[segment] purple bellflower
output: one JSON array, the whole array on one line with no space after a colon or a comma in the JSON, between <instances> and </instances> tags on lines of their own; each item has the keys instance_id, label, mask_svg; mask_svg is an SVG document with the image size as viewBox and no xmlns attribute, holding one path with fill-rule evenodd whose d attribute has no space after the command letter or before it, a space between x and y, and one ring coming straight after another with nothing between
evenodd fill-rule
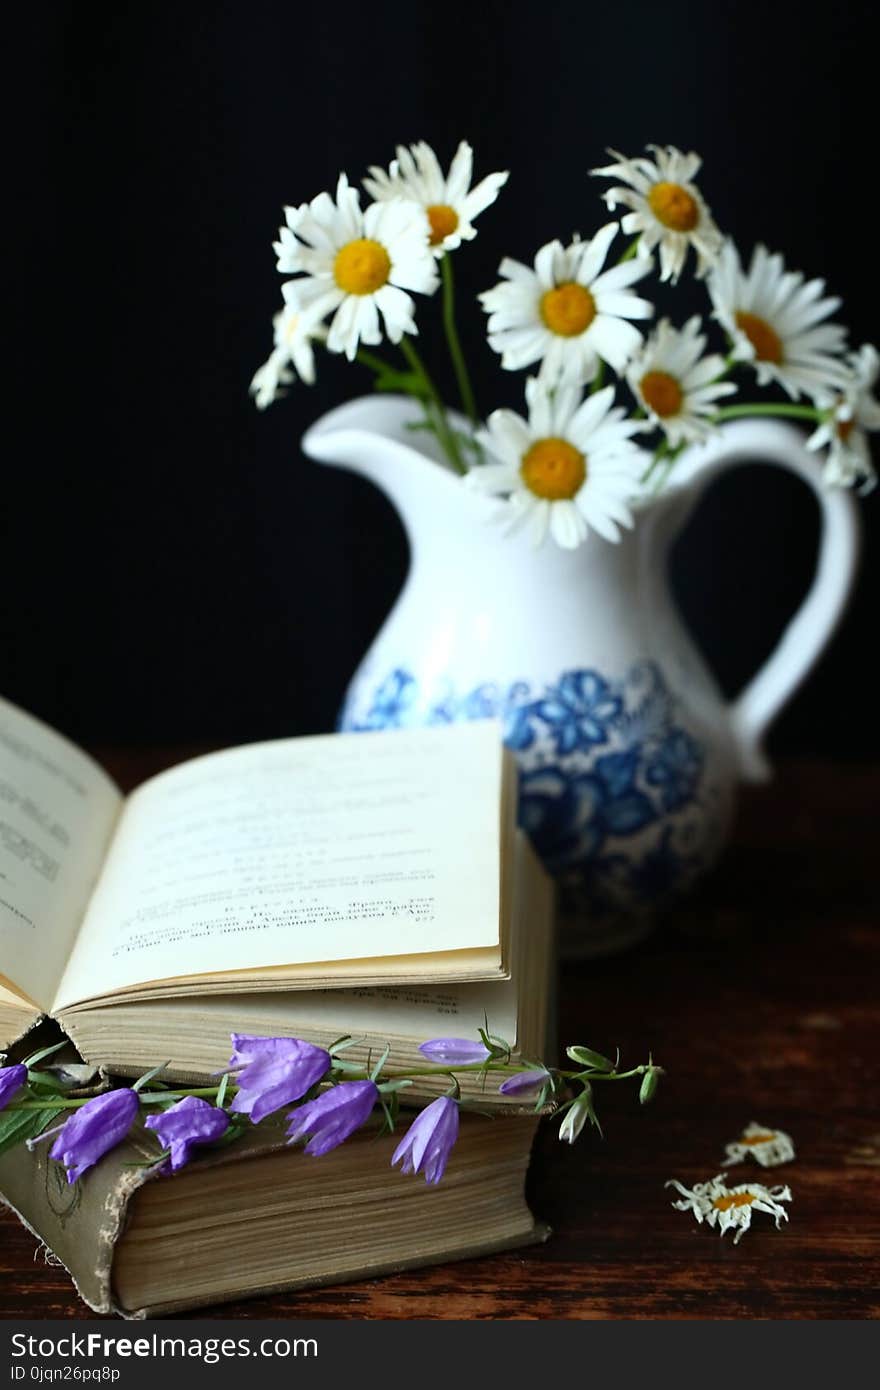
<instances>
[{"instance_id":1,"label":"purple bellflower","mask_svg":"<svg viewBox=\"0 0 880 1390\"><path fill-rule=\"evenodd\" d=\"M379 1096L378 1088L371 1080L342 1082L293 1111L287 1139L292 1143L307 1134L312 1136L305 1148L305 1153L315 1156L321 1156L341 1144L367 1120Z\"/></svg>"},{"instance_id":2,"label":"purple bellflower","mask_svg":"<svg viewBox=\"0 0 880 1390\"><path fill-rule=\"evenodd\" d=\"M232 1033L231 1038L233 1051L228 1068L233 1071L253 1063L262 1063L280 1060L289 1056L292 1048L296 1049L309 1046L301 1040L287 1037L270 1037Z\"/></svg>"},{"instance_id":3,"label":"purple bellflower","mask_svg":"<svg viewBox=\"0 0 880 1390\"><path fill-rule=\"evenodd\" d=\"M536 1097L550 1078L545 1068L518 1072L504 1080L499 1087L499 1093L507 1096L519 1098Z\"/></svg>"},{"instance_id":4,"label":"purple bellflower","mask_svg":"<svg viewBox=\"0 0 880 1390\"><path fill-rule=\"evenodd\" d=\"M146 1128L155 1131L163 1147L170 1150L169 1158L163 1168L177 1171L190 1161L193 1145L210 1143L220 1138L229 1127L229 1117L225 1111L198 1097L187 1096L164 1112L149 1116L145 1121Z\"/></svg>"},{"instance_id":5,"label":"purple bellflower","mask_svg":"<svg viewBox=\"0 0 880 1390\"><path fill-rule=\"evenodd\" d=\"M490 1056L490 1052L483 1044L460 1038L439 1038L420 1044L419 1050L427 1059L438 1064L457 1065L466 1065L486 1061Z\"/></svg>"},{"instance_id":6,"label":"purple bellflower","mask_svg":"<svg viewBox=\"0 0 880 1390\"><path fill-rule=\"evenodd\" d=\"M451 1097L442 1096L430 1103L417 1117L395 1150L391 1160L392 1166L402 1160L401 1173L408 1174L424 1171L426 1183L437 1184L443 1176L451 1151L459 1134L459 1107Z\"/></svg>"},{"instance_id":7,"label":"purple bellflower","mask_svg":"<svg viewBox=\"0 0 880 1390\"><path fill-rule=\"evenodd\" d=\"M25 1084L28 1077L28 1070L26 1066L19 1064L0 1068L0 1109L1 1111Z\"/></svg>"},{"instance_id":8,"label":"purple bellflower","mask_svg":"<svg viewBox=\"0 0 880 1390\"><path fill-rule=\"evenodd\" d=\"M45 1138L52 1134L58 1134L49 1156L62 1162L67 1170L67 1181L72 1184L110 1150L115 1147L125 1138L139 1110L139 1097L133 1089L123 1088L103 1093L88 1101L71 1116L62 1126L40 1137Z\"/></svg>"},{"instance_id":9,"label":"purple bellflower","mask_svg":"<svg viewBox=\"0 0 880 1390\"><path fill-rule=\"evenodd\" d=\"M247 1114L255 1124L279 1109L300 1099L328 1073L333 1061L326 1050L304 1041L290 1038L264 1038L232 1034L233 1054L230 1060L230 1069L240 1069L237 1079L238 1091L230 1107L234 1112Z\"/></svg>"}]
</instances>

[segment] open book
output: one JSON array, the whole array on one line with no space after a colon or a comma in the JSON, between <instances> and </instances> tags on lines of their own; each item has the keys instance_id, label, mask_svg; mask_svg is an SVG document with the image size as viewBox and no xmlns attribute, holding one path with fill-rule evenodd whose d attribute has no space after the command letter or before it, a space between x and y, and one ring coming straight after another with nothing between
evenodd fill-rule
<instances>
[{"instance_id":1,"label":"open book","mask_svg":"<svg viewBox=\"0 0 880 1390\"><path fill-rule=\"evenodd\" d=\"M515 825L515 774L497 725L489 721L433 729L308 737L247 745L194 759L147 781L127 798L85 753L32 717L0 699L0 1047L9 1046L45 1014L57 1018L88 1060L133 1071L169 1057L172 1073L197 1075L223 1066L230 1032L291 1033L320 1040L348 1031L364 1037L366 1047L391 1036L403 1051L438 1033L472 1035L487 1013L491 1028L528 1054L543 1050L552 905L550 887Z\"/></svg>"}]
</instances>

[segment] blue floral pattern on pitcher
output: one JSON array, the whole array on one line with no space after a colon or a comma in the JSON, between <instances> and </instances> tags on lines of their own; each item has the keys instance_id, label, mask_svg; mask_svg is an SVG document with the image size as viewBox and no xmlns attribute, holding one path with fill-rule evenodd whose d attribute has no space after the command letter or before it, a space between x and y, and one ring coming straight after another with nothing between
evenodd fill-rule
<instances>
[{"instance_id":1,"label":"blue floral pattern on pitcher","mask_svg":"<svg viewBox=\"0 0 880 1390\"><path fill-rule=\"evenodd\" d=\"M415 677L403 668L394 669L364 700L362 682L350 695L339 719L340 730L363 731L496 718L502 722L505 743L516 752L520 768L519 819L549 871L594 911L634 902L647 905L662 901L695 877L703 865L695 844L693 812L701 805L706 761L705 749L677 720L675 702L656 663L638 663L620 680L609 679L593 669L571 670L538 691L522 680L505 687L489 682L462 693L447 683L423 693Z\"/></svg>"}]
</instances>

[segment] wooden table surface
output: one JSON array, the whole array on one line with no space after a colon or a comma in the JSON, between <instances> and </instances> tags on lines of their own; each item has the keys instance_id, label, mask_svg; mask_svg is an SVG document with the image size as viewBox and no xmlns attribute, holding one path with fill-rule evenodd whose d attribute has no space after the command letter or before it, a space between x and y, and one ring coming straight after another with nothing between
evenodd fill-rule
<instances>
[{"instance_id":1,"label":"wooden table surface","mask_svg":"<svg viewBox=\"0 0 880 1390\"><path fill-rule=\"evenodd\" d=\"M625 1061L639 1062L649 1051L669 1070L653 1105L640 1109L625 1086L607 1088L600 1098L606 1138L585 1134L573 1148L559 1143L549 1121L539 1136L528 1184L533 1209L554 1228L546 1246L359 1283L230 1305L217 1313L232 1317L463 1318L865 1318L880 1315L880 1067L878 1053L880 958L877 817L880 769L793 761L781 767L775 783L744 795L733 845L709 882L640 947L620 956L563 970L560 1041L588 1043L606 1052L619 1045ZM663 1182L674 1176L689 1186L718 1172L725 1145L752 1119L792 1134L797 1161L765 1174L755 1165L733 1169L735 1180L787 1181L794 1196L789 1224L777 1232L770 1218L759 1216L738 1247L671 1207ZM7 1213L0 1213L0 1315L7 1317L89 1317L64 1273L36 1256L36 1241ZM129 786L176 757L165 753L127 755L108 750L103 761Z\"/></svg>"}]
</instances>

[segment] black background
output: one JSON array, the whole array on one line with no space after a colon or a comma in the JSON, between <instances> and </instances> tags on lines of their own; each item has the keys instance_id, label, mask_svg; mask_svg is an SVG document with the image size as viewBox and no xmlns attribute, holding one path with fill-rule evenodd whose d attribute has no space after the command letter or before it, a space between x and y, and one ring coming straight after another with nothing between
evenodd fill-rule
<instances>
[{"instance_id":1,"label":"black background","mask_svg":"<svg viewBox=\"0 0 880 1390\"><path fill-rule=\"evenodd\" d=\"M585 176L610 146L637 154L648 140L699 149L706 163L699 181L721 226L747 251L760 239L842 295L854 345L877 338L876 203L876 56L867 4L822 5L695 3L380 3L86 3L30 7L7 34L9 228L17 235L5 269L12 314L9 421L21 424L3 465L0 691L84 741L242 740L330 728L346 682L397 592L406 569L406 543L390 505L360 479L304 461L297 442L313 417L370 386L360 368L324 359L316 389L299 388L261 415L246 396L249 378L271 348L271 315L282 301L271 245L283 207L392 157L394 144L427 138L446 162L462 136L475 145L478 174L509 167L512 180L456 261L468 349L484 409L516 401L523 378L502 374L467 298L493 283L501 253L529 260L542 242L605 222L599 182ZM768 652L811 578L818 530L816 505L803 487L783 473L756 467L719 483L679 549L673 572L684 606L726 689L735 690ZM854 606L816 673L779 721L770 748L858 756L879 749L878 725L863 654L875 645L877 499L864 503L869 543ZM429 339L434 303L419 318Z\"/></svg>"}]
</instances>

